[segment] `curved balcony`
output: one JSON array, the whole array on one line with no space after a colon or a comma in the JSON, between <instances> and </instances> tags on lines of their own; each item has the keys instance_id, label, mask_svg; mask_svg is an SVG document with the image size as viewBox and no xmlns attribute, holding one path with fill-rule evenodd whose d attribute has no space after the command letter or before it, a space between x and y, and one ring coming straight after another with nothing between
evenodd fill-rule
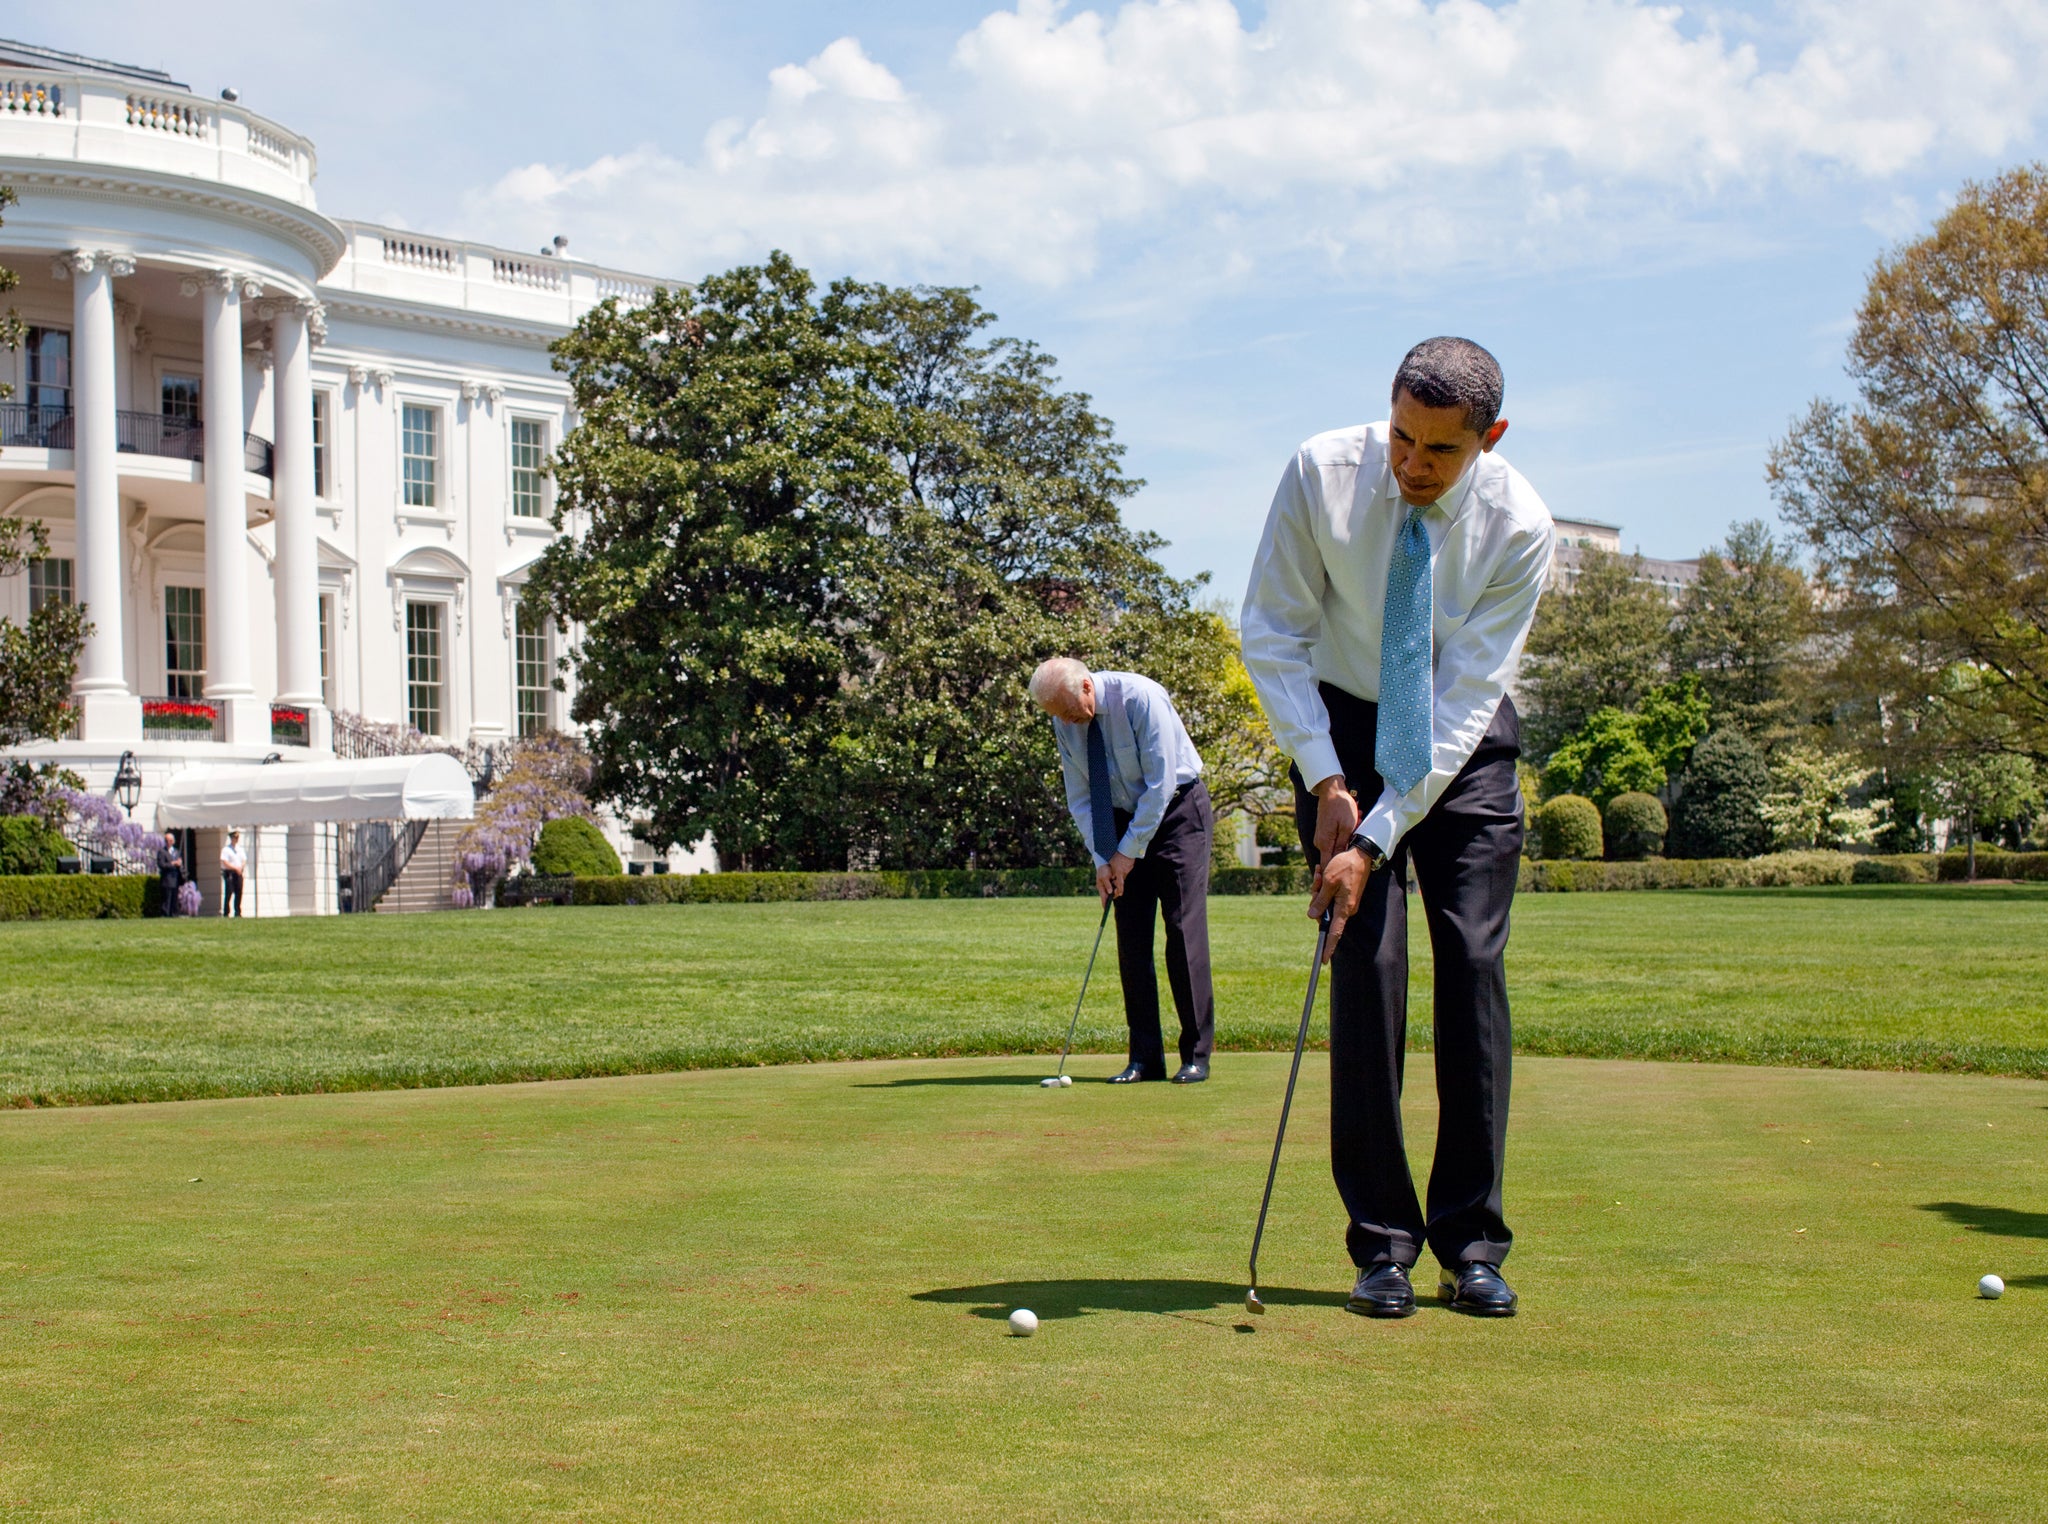
<instances>
[{"instance_id":1,"label":"curved balcony","mask_svg":"<svg viewBox=\"0 0 2048 1524\"><path fill-rule=\"evenodd\" d=\"M142 412L120 411L116 413L118 452L192 461L204 461L204 426L197 422ZM74 418L69 409L32 406L20 403L0 403L0 448L10 447L70 450L75 448ZM244 466L247 471L268 478L273 476L273 443L251 433L244 433Z\"/></svg>"}]
</instances>

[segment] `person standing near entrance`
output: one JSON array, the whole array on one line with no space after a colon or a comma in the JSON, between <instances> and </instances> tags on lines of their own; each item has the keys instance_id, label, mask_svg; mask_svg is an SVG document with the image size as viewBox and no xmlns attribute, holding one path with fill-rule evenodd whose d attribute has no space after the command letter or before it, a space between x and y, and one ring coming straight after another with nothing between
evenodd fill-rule
<instances>
[{"instance_id":1,"label":"person standing near entrance","mask_svg":"<svg viewBox=\"0 0 2048 1524\"><path fill-rule=\"evenodd\" d=\"M224 918L231 913L237 918L241 918L246 856L240 844L240 831L231 829L220 853L220 865L222 876L222 897L221 913Z\"/></svg>"},{"instance_id":2,"label":"person standing near entrance","mask_svg":"<svg viewBox=\"0 0 2048 1524\"><path fill-rule=\"evenodd\" d=\"M175 830L166 830L159 856L161 915L166 918L175 918L179 912L178 893L185 876L185 863Z\"/></svg>"},{"instance_id":3,"label":"person standing near entrance","mask_svg":"<svg viewBox=\"0 0 2048 1524\"><path fill-rule=\"evenodd\" d=\"M1115 903L1119 968L1130 1036L1128 1065L1111 1083L1167 1080L1153 949L1154 916L1164 915L1169 982L1181 1027L1176 1084L1205 1081L1214 1043L1214 1005L1205 914L1215 817L1201 774L1202 763L1164 687L1149 678L1125 672L1092 673L1080 660L1057 657L1040 664L1028 683L1032 698L1052 717L1070 813L1092 853L1101 900Z\"/></svg>"},{"instance_id":4,"label":"person standing near entrance","mask_svg":"<svg viewBox=\"0 0 2048 1524\"><path fill-rule=\"evenodd\" d=\"M1494 450L1506 430L1501 369L1488 351L1465 339L1437 337L1412 348L1394 377L1390 420L1317 435L1300 448L1282 476L1257 553L1242 616L1243 654L1280 747L1292 758L1298 827L1316 878L1311 915L1331 912L1331 1122L1333 1174L1348 1215L1347 1246L1359 1273L1348 1306L1368 1316L1405 1317L1416 1308L1409 1274L1426 1242L1440 1265L1439 1294L1464 1312L1511 1316L1519 1300L1500 1272L1512 1241L1502 1205L1512 1046L1504 958L1523 837L1518 715L1507 692L1551 565L1555 533L1542 499ZM1408 987L1405 877L1413 868L1434 951L1434 1052L1440 1113L1425 1210L1408 1171L1400 1114Z\"/></svg>"}]
</instances>

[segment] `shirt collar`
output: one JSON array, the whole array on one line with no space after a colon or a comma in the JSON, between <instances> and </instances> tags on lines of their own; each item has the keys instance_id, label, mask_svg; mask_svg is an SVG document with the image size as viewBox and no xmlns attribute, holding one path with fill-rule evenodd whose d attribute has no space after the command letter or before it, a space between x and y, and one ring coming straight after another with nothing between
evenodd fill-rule
<instances>
[{"instance_id":1,"label":"shirt collar","mask_svg":"<svg viewBox=\"0 0 2048 1524\"><path fill-rule=\"evenodd\" d=\"M1424 511L1425 517L1441 513L1449 522L1455 522L1463 513L1470 500L1480 463L1485 457L1482 451L1452 486ZM1389 460L1383 470L1381 492L1384 499L1396 507L1404 517L1411 509L1401 496Z\"/></svg>"}]
</instances>

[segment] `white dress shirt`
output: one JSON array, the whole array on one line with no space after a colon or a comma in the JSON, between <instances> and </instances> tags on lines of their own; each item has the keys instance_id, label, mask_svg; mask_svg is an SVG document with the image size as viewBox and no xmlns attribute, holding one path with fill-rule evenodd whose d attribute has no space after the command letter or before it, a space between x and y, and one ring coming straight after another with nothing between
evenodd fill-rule
<instances>
[{"instance_id":1,"label":"white dress shirt","mask_svg":"<svg viewBox=\"0 0 2048 1524\"><path fill-rule=\"evenodd\" d=\"M1158 682L1133 672L1090 673L1110 764L1112 805L1133 817L1116 850L1133 859L1141 858L1159 827L1175 791L1200 777L1203 765L1166 690ZM1088 725L1053 719L1069 810L1098 867L1107 861L1094 853L1087 745Z\"/></svg>"},{"instance_id":2,"label":"white dress shirt","mask_svg":"<svg viewBox=\"0 0 2048 1524\"><path fill-rule=\"evenodd\" d=\"M243 848L235 844L230 844L223 847L220 854L220 866L224 871L244 872L246 868L246 858Z\"/></svg>"},{"instance_id":3,"label":"white dress shirt","mask_svg":"<svg viewBox=\"0 0 2048 1524\"><path fill-rule=\"evenodd\" d=\"M1342 771L1317 685L1323 681L1365 700L1378 700L1382 623L1392 546L1408 512L1390 470L1387 422L1318 434L1300 448L1282 476L1257 553L1241 618L1243 655L1281 749L1291 756L1308 787ZM1405 796L1386 788L1365 813L1361 829L1389 854L1436 802L1472 755L1492 720L1519 661L1550 566L1555 535L1549 511L1525 479L1496 454L1484 453L1424 515L1432 548L1433 620L1432 771Z\"/></svg>"}]
</instances>

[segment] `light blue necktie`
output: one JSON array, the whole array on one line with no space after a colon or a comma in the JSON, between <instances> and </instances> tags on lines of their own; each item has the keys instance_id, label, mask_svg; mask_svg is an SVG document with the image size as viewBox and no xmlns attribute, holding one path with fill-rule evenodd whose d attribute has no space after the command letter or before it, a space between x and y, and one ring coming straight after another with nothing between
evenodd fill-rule
<instances>
[{"instance_id":1,"label":"light blue necktie","mask_svg":"<svg viewBox=\"0 0 2048 1524\"><path fill-rule=\"evenodd\" d=\"M1395 542L1389 566L1383 621L1375 754L1375 765L1383 781L1404 796L1429 774L1432 756L1431 707L1431 654L1433 603L1430 541L1423 523L1424 508L1411 508Z\"/></svg>"}]
</instances>

